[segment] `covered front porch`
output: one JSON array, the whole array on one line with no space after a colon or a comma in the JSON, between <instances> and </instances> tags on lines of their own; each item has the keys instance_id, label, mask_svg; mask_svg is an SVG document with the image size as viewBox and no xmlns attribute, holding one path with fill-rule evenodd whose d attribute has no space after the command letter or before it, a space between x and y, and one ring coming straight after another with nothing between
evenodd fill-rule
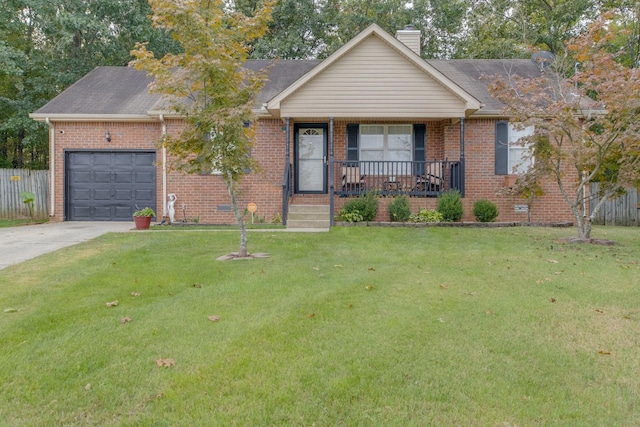
<instances>
[{"instance_id":1,"label":"covered front porch","mask_svg":"<svg viewBox=\"0 0 640 427\"><path fill-rule=\"evenodd\" d=\"M435 198L445 191L458 190L464 198L465 190L465 117L443 120L429 120L411 124L395 120L385 120L387 128L404 129L405 133L392 135L395 142L391 142L391 135L387 135L383 147L396 149L384 151L385 157L403 157L409 160L370 160L375 155L381 157L378 151L368 150L367 139L370 135L356 132L358 127L349 119L335 120L331 118L326 122L314 123L298 122L291 118L285 118L284 133L286 137L286 159L282 182L282 220L287 225L289 204L310 204L327 206L331 216L331 224L336 213L348 199L371 194L387 199L400 196L407 196L413 199L415 205L421 199ZM359 125L360 130L371 125Z\"/></svg>"}]
</instances>

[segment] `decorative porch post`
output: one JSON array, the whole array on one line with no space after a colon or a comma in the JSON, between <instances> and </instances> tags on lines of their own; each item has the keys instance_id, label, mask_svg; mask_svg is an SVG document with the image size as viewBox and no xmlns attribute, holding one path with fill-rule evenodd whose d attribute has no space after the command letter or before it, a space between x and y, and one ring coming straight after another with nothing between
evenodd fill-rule
<instances>
[{"instance_id":1,"label":"decorative porch post","mask_svg":"<svg viewBox=\"0 0 640 427\"><path fill-rule=\"evenodd\" d=\"M290 144L290 118L286 116L285 121L286 142L285 151L285 166L283 179L282 208L282 217L283 225L286 226L287 224L288 208L288 201L290 190L291 182L290 178L291 174L291 167Z\"/></svg>"},{"instance_id":2,"label":"decorative porch post","mask_svg":"<svg viewBox=\"0 0 640 427\"><path fill-rule=\"evenodd\" d=\"M464 138L465 132L465 118L461 116L460 121L460 189L461 197L465 197L465 136Z\"/></svg>"},{"instance_id":3,"label":"decorative porch post","mask_svg":"<svg viewBox=\"0 0 640 427\"><path fill-rule=\"evenodd\" d=\"M330 116L329 127L329 190L330 218L330 227L334 226L334 214L333 216L334 208L334 118Z\"/></svg>"}]
</instances>

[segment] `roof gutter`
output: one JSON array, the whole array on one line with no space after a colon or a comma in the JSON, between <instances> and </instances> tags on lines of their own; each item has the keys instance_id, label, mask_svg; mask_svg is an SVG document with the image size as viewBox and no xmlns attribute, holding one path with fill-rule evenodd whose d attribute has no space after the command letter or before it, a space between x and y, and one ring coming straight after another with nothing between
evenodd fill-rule
<instances>
[{"instance_id":1,"label":"roof gutter","mask_svg":"<svg viewBox=\"0 0 640 427\"><path fill-rule=\"evenodd\" d=\"M49 157L50 169L49 173L50 189L49 188L50 198L49 217L53 217L55 213L55 146L55 128L49 117L45 117L45 122L49 128Z\"/></svg>"}]
</instances>

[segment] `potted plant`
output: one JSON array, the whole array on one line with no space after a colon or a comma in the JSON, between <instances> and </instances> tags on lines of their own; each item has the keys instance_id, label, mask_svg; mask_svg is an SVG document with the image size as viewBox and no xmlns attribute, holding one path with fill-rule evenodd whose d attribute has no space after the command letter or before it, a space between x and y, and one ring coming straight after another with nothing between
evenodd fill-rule
<instances>
[{"instance_id":1,"label":"potted plant","mask_svg":"<svg viewBox=\"0 0 640 427\"><path fill-rule=\"evenodd\" d=\"M154 216L155 218L155 213L153 209L149 207L145 207L145 208L138 210L133 213L133 216L136 228L140 230L145 229L149 229L151 220Z\"/></svg>"}]
</instances>

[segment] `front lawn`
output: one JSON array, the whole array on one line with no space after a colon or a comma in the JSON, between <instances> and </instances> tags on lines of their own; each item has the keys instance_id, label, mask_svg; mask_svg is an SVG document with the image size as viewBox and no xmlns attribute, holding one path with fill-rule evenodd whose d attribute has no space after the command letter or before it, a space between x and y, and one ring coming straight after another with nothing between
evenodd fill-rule
<instances>
[{"instance_id":1,"label":"front lawn","mask_svg":"<svg viewBox=\"0 0 640 427\"><path fill-rule=\"evenodd\" d=\"M575 235L575 229L535 228L498 228L494 229L337 227L326 233L249 232L249 252L267 252L271 258L220 262L214 259L237 249L238 232L203 230L111 234L0 271L0 425L58 426L313 426L591 426L640 424L640 228L596 228L593 236L618 241L616 246L558 244L558 238Z\"/></svg>"}]
</instances>

